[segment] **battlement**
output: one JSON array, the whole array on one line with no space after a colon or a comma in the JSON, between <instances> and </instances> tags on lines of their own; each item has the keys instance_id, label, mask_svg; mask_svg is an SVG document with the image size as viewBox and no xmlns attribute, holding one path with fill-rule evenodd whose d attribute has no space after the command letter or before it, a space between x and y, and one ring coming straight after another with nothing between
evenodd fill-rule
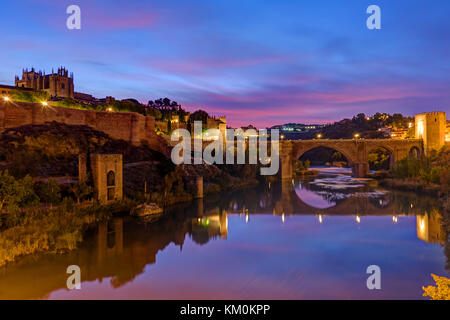
<instances>
[{"instance_id":1,"label":"battlement","mask_svg":"<svg viewBox=\"0 0 450 320\"><path fill-rule=\"evenodd\" d=\"M440 116L444 115L445 117L445 112L441 111L433 111L429 112L426 112L415 115L418 116L422 116L420 115L429 116Z\"/></svg>"}]
</instances>

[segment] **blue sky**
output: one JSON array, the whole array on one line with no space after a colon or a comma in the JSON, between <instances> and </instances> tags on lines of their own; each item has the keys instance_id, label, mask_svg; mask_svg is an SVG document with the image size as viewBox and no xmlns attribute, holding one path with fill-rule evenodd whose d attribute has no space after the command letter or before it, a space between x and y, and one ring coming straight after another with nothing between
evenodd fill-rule
<instances>
[{"instance_id":1,"label":"blue sky","mask_svg":"<svg viewBox=\"0 0 450 320\"><path fill-rule=\"evenodd\" d=\"M101 97L112 95L118 98L133 97L143 102L167 96L192 110L203 109L214 115L226 115L230 124L235 126L253 124L261 127L288 122L323 123L341 119L358 113L397 112L408 114L436 110L450 112L450 0L423 1L383 0L257 1L251 0L135 1L22 0L2 3L0 22L2 33L0 56L0 83L11 84L25 66L48 71L62 65L75 74L75 90ZM66 29L66 8L73 3L81 7L82 30ZM372 4L380 5L382 30L368 30L366 26L366 8Z\"/></svg>"}]
</instances>

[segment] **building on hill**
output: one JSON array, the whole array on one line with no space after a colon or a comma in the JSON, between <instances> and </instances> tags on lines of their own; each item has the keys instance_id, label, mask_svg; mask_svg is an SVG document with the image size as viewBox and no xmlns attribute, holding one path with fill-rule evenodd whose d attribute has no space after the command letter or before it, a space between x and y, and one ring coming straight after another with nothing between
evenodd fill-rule
<instances>
[{"instance_id":1,"label":"building on hill","mask_svg":"<svg viewBox=\"0 0 450 320\"><path fill-rule=\"evenodd\" d=\"M101 104L109 104L116 100L115 99L115 98L111 96L108 96L104 98L97 98L92 95L84 93L76 92L74 92L74 97L75 101L86 104L90 105Z\"/></svg>"},{"instance_id":2,"label":"building on hill","mask_svg":"<svg viewBox=\"0 0 450 320\"><path fill-rule=\"evenodd\" d=\"M15 76L15 86L5 85L0 85L0 90L1 96L6 96L11 94L16 91L43 91L48 93L52 100L60 100L64 98L71 98L80 103L91 105L100 104L109 104L116 100L111 95L104 98L97 98L89 94L74 91L74 86L73 73L69 73L67 69L60 67L56 73L46 74L42 71L37 71L33 68L29 69L23 69L21 78Z\"/></svg>"},{"instance_id":3,"label":"building on hill","mask_svg":"<svg viewBox=\"0 0 450 320\"><path fill-rule=\"evenodd\" d=\"M31 89L37 91L46 91L51 97L68 98L74 98L74 92L73 73L69 74L65 68L58 68L57 73L51 72L53 73L45 75L45 72L37 71L33 68L30 70L26 69L22 70L22 78L15 76L15 87Z\"/></svg>"}]
</instances>

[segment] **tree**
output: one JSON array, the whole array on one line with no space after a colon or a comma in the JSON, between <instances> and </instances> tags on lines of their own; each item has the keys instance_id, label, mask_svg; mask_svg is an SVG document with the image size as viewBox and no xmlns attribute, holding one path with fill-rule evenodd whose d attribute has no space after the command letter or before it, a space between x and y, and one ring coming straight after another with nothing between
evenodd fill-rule
<instances>
[{"instance_id":1,"label":"tree","mask_svg":"<svg viewBox=\"0 0 450 320\"><path fill-rule=\"evenodd\" d=\"M310 160L308 159L304 162L304 166L305 170L308 170L310 166Z\"/></svg>"},{"instance_id":2,"label":"tree","mask_svg":"<svg viewBox=\"0 0 450 320\"><path fill-rule=\"evenodd\" d=\"M202 121L202 123L206 124L207 120L209 116L207 112L202 110L198 110L191 114L191 118L190 116L191 121Z\"/></svg>"},{"instance_id":3,"label":"tree","mask_svg":"<svg viewBox=\"0 0 450 320\"><path fill-rule=\"evenodd\" d=\"M82 200L91 194L93 189L85 182L78 182L72 186L72 191L77 199L77 202L79 205L80 201L81 200Z\"/></svg>"},{"instance_id":4,"label":"tree","mask_svg":"<svg viewBox=\"0 0 450 320\"><path fill-rule=\"evenodd\" d=\"M424 290L423 297L429 296L432 300L450 300L450 279L449 279L445 277L440 277L434 274L431 274L436 284L436 287L432 286L424 287L421 288Z\"/></svg>"},{"instance_id":5,"label":"tree","mask_svg":"<svg viewBox=\"0 0 450 320\"><path fill-rule=\"evenodd\" d=\"M41 199L41 202L49 204L52 208L52 205L59 203L61 199L60 188L56 181L53 179L48 179L50 180L46 183L41 184L41 185L38 191L39 198Z\"/></svg>"},{"instance_id":6,"label":"tree","mask_svg":"<svg viewBox=\"0 0 450 320\"><path fill-rule=\"evenodd\" d=\"M38 201L38 198L34 191L33 186L33 182L31 177L27 176L21 180L17 180L6 171L0 171L0 210L6 207L7 209L19 206L24 206Z\"/></svg>"}]
</instances>

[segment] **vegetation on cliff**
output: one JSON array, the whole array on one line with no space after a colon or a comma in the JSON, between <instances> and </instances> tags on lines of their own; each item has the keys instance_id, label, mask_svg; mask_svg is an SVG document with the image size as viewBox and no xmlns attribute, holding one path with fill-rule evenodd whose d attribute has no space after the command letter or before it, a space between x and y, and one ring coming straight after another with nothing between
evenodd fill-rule
<instances>
[{"instance_id":1,"label":"vegetation on cliff","mask_svg":"<svg viewBox=\"0 0 450 320\"><path fill-rule=\"evenodd\" d=\"M398 179L419 181L425 184L440 184L442 193L448 193L450 186L450 147L447 146L442 148L439 152L433 151L428 157L424 156L416 158L414 157L409 157L397 162L393 170L393 177Z\"/></svg>"},{"instance_id":2,"label":"vegetation on cliff","mask_svg":"<svg viewBox=\"0 0 450 320\"><path fill-rule=\"evenodd\" d=\"M409 157L397 162L391 172L385 171L379 171L374 174L374 178L379 178L382 186L401 190L419 192L423 192L434 195L440 196L444 208L450 208L449 194L450 190L450 146L445 146L439 152L433 151L429 156L413 157Z\"/></svg>"}]
</instances>

